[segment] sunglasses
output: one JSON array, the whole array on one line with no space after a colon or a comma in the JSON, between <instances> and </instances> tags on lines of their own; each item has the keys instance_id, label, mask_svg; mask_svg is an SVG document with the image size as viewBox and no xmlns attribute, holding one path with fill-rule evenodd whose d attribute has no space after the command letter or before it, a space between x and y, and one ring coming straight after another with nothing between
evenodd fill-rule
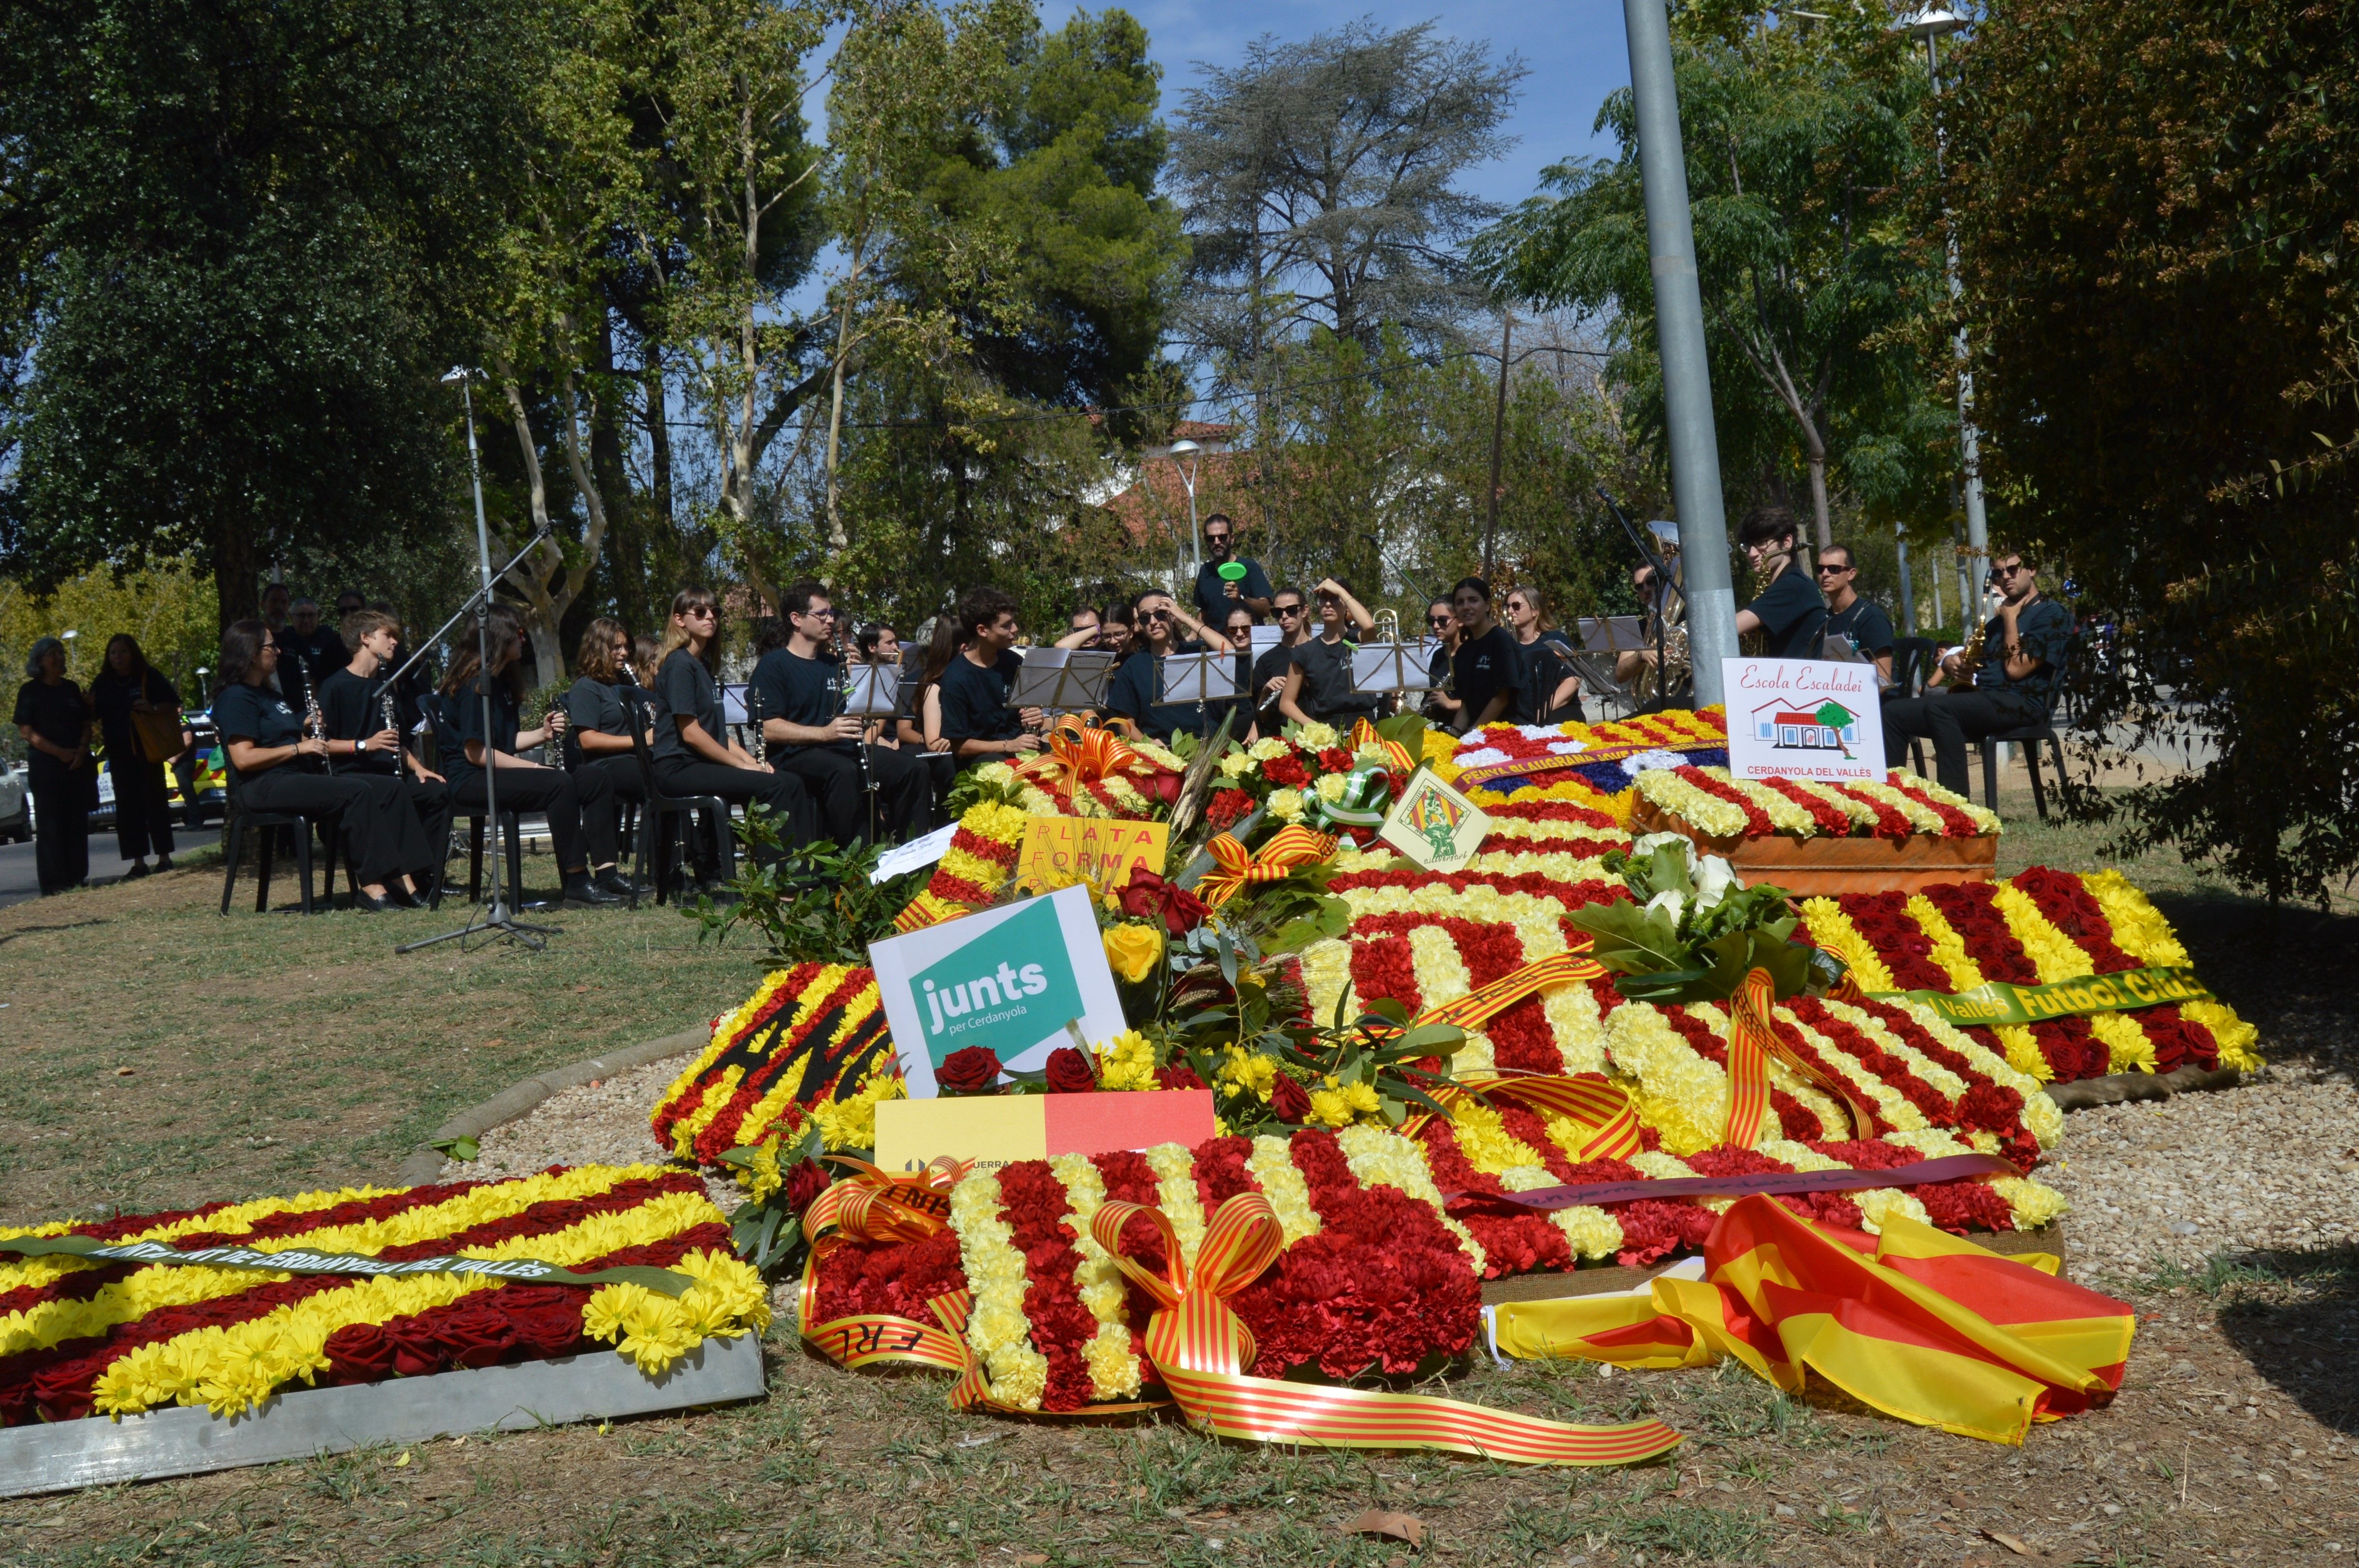
<instances>
[{"instance_id":1,"label":"sunglasses","mask_svg":"<svg viewBox=\"0 0 2359 1568\"><path fill-rule=\"evenodd\" d=\"M1274 607L1274 613L1281 617L1299 615L1303 612L1304 606L1299 603L1277 605Z\"/></svg>"},{"instance_id":2,"label":"sunglasses","mask_svg":"<svg viewBox=\"0 0 2359 1568\"><path fill-rule=\"evenodd\" d=\"M705 607L693 607L683 612L682 619L717 619L717 608L707 606Z\"/></svg>"},{"instance_id":3,"label":"sunglasses","mask_svg":"<svg viewBox=\"0 0 2359 1568\"><path fill-rule=\"evenodd\" d=\"M1992 569L1991 575L1997 579L2008 578L2019 572L2027 572L2030 568L2022 563L2018 562L2013 564L1995 566Z\"/></svg>"},{"instance_id":4,"label":"sunglasses","mask_svg":"<svg viewBox=\"0 0 2359 1568\"><path fill-rule=\"evenodd\" d=\"M1840 566L1822 563L1816 568L1817 576L1838 575L1854 569L1848 566Z\"/></svg>"},{"instance_id":5,"label":"sunglasses","mask_svg":"<svg viewBox=\"0 0 2359 1568\"><path fill-rule=\"evenodd\" d=\"M1448 626L1453 622L1454 617L1451 615L1429 615L1428 623L1434 626Z\"/></svg>"}]
</instances>

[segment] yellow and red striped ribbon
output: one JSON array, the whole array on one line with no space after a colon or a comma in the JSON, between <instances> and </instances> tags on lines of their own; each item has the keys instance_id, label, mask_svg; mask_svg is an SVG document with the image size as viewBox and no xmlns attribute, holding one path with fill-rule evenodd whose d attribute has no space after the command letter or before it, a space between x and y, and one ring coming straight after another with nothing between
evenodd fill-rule
<instances>
[{"instance_id":1,"label":"yellow and red striped ribbon","mask_svg":"<svg viewBox=\"0 0 2359 1568\"><path fill-rule=\"evenodd\" d=\"M1585 935L1568 949L1536 961L1420 1015L1416 1023L1442 1023L1471 1030L1519 1001L1540 991L1595 979L1607 973L1603 967L1587 956L1593 942Z\"/></svg>"},{"instance_id":2,"label":"yellow and red striped ribbon","mask_svg":"<svg viewBox=\"0 0 2359 1568\"><path fill-rule=\"evenodd\" d=\"M801 1336L844 1368L856 1368L882 1362L914 1363L961 1371L970 1358L962 1336L892 1314L863 1314L821 1322L816 1271L823 1257L853 1241L914 1241L940 1232L947 1225L949 1191L969 1168L967 1163L939 1158L925 1171L900 1177L852 1156L830 1156L859 1173L827 1188L806 1210L801 1221L810 1248L799 1289L798 1319Z\"/></svg>"},{"instance_id":3,"label":"yellow and red striped ribbon","mask_svg":"<svg viewBox=\"0 0 2359 1568\"><path fill-rule=\"evenodd\" d=\"M1752 968L1732 1002L1732 1025L1726 1048L1730 1098L1723 1141L1728 1147L1749 1149L1755 1145L1770 1104L1769 1061L1773 1056L1845 1108L1857 1138L1873 1138L1873 1109L1857 1088L1839 1073L1825 1071L1791 1052L1775 1030L1772 1016L1776 1000L1774 983L1765 968Z\"/></svg>"},{"instance_id":4,"label":"yellow and red striped ribbon","mask_svg":"<svg viewBox=\"0 0 2359 1568\"><path fill-rule=\"evenodd\" d=\"M1216 866L1201 877L1197 892L1208 906L1216 909L1249 884L1282 880L1299 866L1323 860L1334 854L1338 839L1296 824L1282 828L1256 853L1249 853L1234 836L1224 832L1212 838L1206 847Z\"/></svg>"},{"instance_id":5,"label":"yellow and red striped ribbon","mask_svg":"<svg viewBox=\"0 0 2359 1568\"><path fill-rule=\"evenodd\" d=\"M1588 1134L1572 1158L1579 1162L1627 1158L1642 1150L1636 1108L1627 1093L1598 1074L1571 1076L1505 1076L1484 1075L1432 1087L1434 1099L1454 1110L1465 1099L1517 1101L1538 1112L1570 1121ZM1430 1116L1429 1112L1403 1122L1402 1134L1413 1137Z\"/></svg>"},{"instance_id":6,"label":"yellow and red striped ribbon","mask_svg":"<svg viewBox=\"0 0 2359 1568\"><path fill-rule=\"evenodd\" d=\"M1355 752L1373 746L1382 751L1396 770L1405 774L1414 772L1416 764L1404 746L1380 735L1368 719L1361 718L1355 723L1350 736L1352 749Z\"/></svg>"},{"instance_id":7,"label":"yellow and red striped ribbon","mask_svg":"<svg viewBox=\"0 0 2359 1568\"><path fill-rule=\"evenodd\" d=\"M1573 1465L1619 1465L1652 1458L1680 1443L1680 1435L1658 1421L1602 1427L1563 1423L1436 1398L1294 1383L1250 1376L1243 1371L1255 1354L1252 1334L1226 1303L1268 1267L1282 1249L1282 1231L1268 1200L1258 1194L1240 1194L1223 1203L1210 1223L1192 1272L1186 1267L1170 1222L1159 1210L1117 1200L1103 1204L1092 1219L1092 1236L1158 1303L1141 1346L1185 1416L1199 1427L1226 1437L1331 1447L1447 1450L1519 1464ZM1160 1275L1126 1257L1120 1249L1123 1228L1133 1217L1148 1218L1164 1235L1166 1264Z\"/></svg>"},{"instance_id":8,"label":"yellow and red striped ribbon","mask_svg":"<svg viewBox=\"0 0 2359 1568\"><path fill-rule=\"evenodd\" d=\"M1060 721L1049 734L1045 751L1017 764L1016 773L1027 777L1052 776L1053 788L1069 802L1082 786L1127 771L1139 756L1120 736L1112 730L1082 725L1069 719Z\"/></svg>"}]
</instances>

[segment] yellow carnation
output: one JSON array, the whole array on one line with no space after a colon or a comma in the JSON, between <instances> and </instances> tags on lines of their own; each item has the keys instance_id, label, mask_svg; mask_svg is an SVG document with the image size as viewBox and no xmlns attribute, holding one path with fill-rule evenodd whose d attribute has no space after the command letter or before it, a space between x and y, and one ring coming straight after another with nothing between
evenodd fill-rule
<instances>
[{"instance_id":1,"label":"yellow carnation","mask_svg":"<svg viewBox=\"0 0 2359 1568\"><path fill-rule=\"evenodd\" d=\"M1300 822L1304 814L1304 802L1300 792L1291 789L1281 789L1272 792L1265 804L1271 815L1289 823Z\"/></svg>"},{"instance_id":2,"label":"yellow carnation","mask_svg":"<svg viewBox=\"0 0 2359 1568\"><path fill-rule=\"evenodd\" d=\"M1287 741L1277 737L1272 736L1259 739L1248 749L1245 754L1256 762L1267 762L1289 754L1291 748Z\"/></svg>"},{"instance_id":3,"label":"yellow carnation","mask_svg":"<svg viewBox=\"0 0 2359 1568\"><path fill-rule=\"evenodd\" d=\"M1218 762L1218 771L1225 777L1235 780L1255 770L1255 758L1247 752L1233 750L1224 754Z\"/></svg>"},{"instance_id":4,"label":"yellow carnation","mask_svg":"<svg viewBox=\"0 0 2359 1568\"><path fill-rule=\"evenodd\" d=\"M1332 806L1341 802L1351 782L1350 775L1342 773L1329 773L1321 776L1316 781L1316 787L1321 797Z\"/></svg>"},{"instance_id":5,"label":"yellow carnation","mask_svg":"<svg viewBox=\"0 0 2359 1568\"><path fill-rule=\"evenodd\" d=\"M1337 730L1328 724L1315 720L1303 724L1298 734L1299 744L1310 749L1321 750L1335 746L1340 739Z\"/></svg>"}]
</instances>

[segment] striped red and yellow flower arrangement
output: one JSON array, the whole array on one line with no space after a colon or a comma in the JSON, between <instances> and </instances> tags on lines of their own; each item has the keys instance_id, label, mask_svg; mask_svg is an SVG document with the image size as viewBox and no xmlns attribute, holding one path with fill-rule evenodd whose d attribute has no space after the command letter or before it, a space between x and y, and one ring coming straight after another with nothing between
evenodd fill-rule
<instances>
[{"instance_id":1,"label":"striped red and yellow flower arrangement","mask_svg":"<svg viewBox=\"0 0 2359 1568\"><path fill-rule=\"evenodd\" d=\"M655 1140L673 1155L710 1168L732 1149L770 1142L795 1143L815 1123L828 1149L873 1148L875 1104L904 1092L873 970L867 968L805 962L771 973L742 1006L714 1022L711 1041L665 1091L650 1116Z\"/></svg>"},{"instance_id":2,"label":"striped red and yellow flower arrangement","mask_svg":"<svg viewBox=\"0 0 2359 1568\"><path fill-rule=\"evenodd\" d=\"M130 1413L179 1404L234 1415L292 1386L353 1384L614 1347L652 1376L712 1336L759 1332L770 1321L766 1292L758 1276L732 1252L728 1227L693 1173L635 1166L560 1169L513 1180L388 1189L342 1189L91 1222L0 1230L0 1240L81 1237L101 1244L158 1242L183 1253L229 1246L264 1252L361 1255L382 1262L527 1260L582 1271L637 1266L672 1271L685 1289L677 1296L634 1282L580 1285L506 1281L483 1272L442 1271L370 1275L0 1253L0 1425Z\"/></svg>"},{"instance_id":3,"label":"striped red and yellow flower arrangement","mask_svg":"<svg viewBox=\"0 0 2359 1568\"><path fill-rule=\"evenodd\" d=\"M1708 838L1973 838L1994 836L2001 830L1998 816L1963 797L1904 771L1888 772L1884 780L1843 783L1788 779L1750 780L1735 777L1725 766L1681 766L1642 773L1634 784L1638 797L1662 815L1682 820Z\"/></svg>"}]
</instances>

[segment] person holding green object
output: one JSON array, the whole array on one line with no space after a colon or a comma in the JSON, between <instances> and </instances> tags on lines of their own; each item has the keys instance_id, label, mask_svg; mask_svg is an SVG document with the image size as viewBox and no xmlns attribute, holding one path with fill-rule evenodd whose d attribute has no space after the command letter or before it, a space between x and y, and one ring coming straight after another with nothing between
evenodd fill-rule
<instances>
[{"instance_id":1,"label":"person holding green object","mask_svg":"<svg viewBox=\"0 0 2359 1568\"><path fill-rule=\"evenodd\" d=\"M1200 567L1192 596L1201 622L1215 627L1224 624L1229 608L1241 602L1259 618L1271 612L1274 591L1261 564L1256 561L1235 555L1236 536L1234 522L1225 514L1214 513L1201 524L1205 558Z\"/></svg>"}]
</instances>

